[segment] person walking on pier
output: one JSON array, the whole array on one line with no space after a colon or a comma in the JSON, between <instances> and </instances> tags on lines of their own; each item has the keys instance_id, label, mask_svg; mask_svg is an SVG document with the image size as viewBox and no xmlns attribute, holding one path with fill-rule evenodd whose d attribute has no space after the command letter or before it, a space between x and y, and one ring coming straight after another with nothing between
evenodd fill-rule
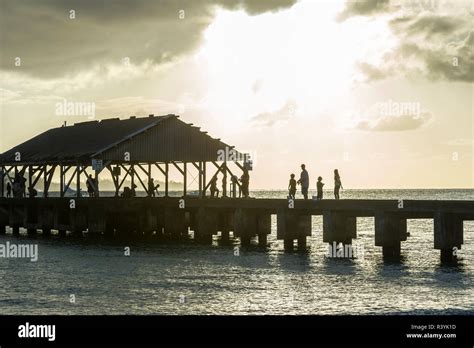
<instances>
[{"instance_id":1,"label":"person walking on pier","mask_svg":"<svg viewBox=\"0 0 474 348\"><path fill-rule=\"evenodd\" d=\"M219 191L217 187L217 176L215 176L211 179L210 184L210 188L211 198L220 196L219 195Z\"/></svg>"},{"instance_id":2,"label":"person walking on pier","mask_svg":"<svg viewBox=\"0 0 474 348\"><path fill-rule=\"evenodd\" d=\"M317 186L317 200L322 200L323 198L323 189L324 183L322 181L322 177L320 176L318 177Z\"/></svg>"},{"instance_id":3,"label":"person walking on pier","mask_svg":"<svg viewBox=\"0 0 474 348\"><path fill-rule=\"evenodd\" d=\"M339 200L339 191L341 187L343 190L342 184L338 170L339 169L335 169L334 172L334 182L335 180L334 195L336 200Z\"/></svg>"},{"instance_id":4,"label":"person walking on pier","mask_svg":"<svg viewBox=\"0 0 474 348\"><path fill-rule=\"evenodd\" d=\"M249 197L249 176L248 169L246 168L243 169L243 174L240 179L240 180L242 184L241 188L244 199Z\"/></svg>"},{"instance_id":5,"label":"person walking on pier","mask_svg":"<svg viewBox=\"0 0 474 348\"><path fill-rule=\"evenodd\" d=\"M155 192L160 185L159 184L155 185L154 183L154 179L152 178L150 178L148 182L148 196L151 197L155 197Z\"/></svg>"},{"instance_id":6,"label":"person walking on pier","mask_svg":"<svg viewBox=\"0 0 474 348\"><path fill-rule=\"evenodd\" d=\"M7 191L7 198L10 198L11 197L12 187L10 183L11 182L8 182L6 187Z\"/></svg>"},{"instance_id":7,"label":"person walking on pier","mask_svg":"<svg viewBox=\"0 0 474 348\"><path fill-rule=\"evenodd\" d=\"M297 184L295 179L295 174L291 174L290 177L288 189L289 189L289 198L294 199L295 199L296 191L296 186Z\"/></svg>"},{"instance_id":8,"label":"person walking on pier","mask_svg":"<svg viewBox=\"0 0 474 348\"><path fill-rule=\"evenodd\" d=\"M301 192L304 197L304 199L308 199L309 179L309 175L306 169L305 168L305 164L302 164L301 167L302 171L300 175L300 179L296 182L301 185Z\"/></svg>"}]
</instances>

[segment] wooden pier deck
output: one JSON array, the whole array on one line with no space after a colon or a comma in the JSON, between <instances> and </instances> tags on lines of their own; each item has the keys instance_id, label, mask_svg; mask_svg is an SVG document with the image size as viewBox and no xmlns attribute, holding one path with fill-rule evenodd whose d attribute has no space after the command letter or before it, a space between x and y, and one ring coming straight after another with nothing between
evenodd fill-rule
<instances>
[{"instance_id":1,"label":"wooden pier deck","mask_svg":"<svg viewBox=\"0 0 474 348\"><path fill-rule=\"evenodd\" d=\"M268 236L271 232L271 214L277 214L277 239L284 240L285 250L292 250L296 239L300 250L306 248L306 237L313 233L311 218L315 214L323 216L323 242L351 244L353 239L357 238L356 217L375 217L375 245L383 248L384 257L396 257L400 255L402 241L407 240L407 219L433 219L434 248L440 250L442 260L453 260L453 248L461 249L464 240L463 221L474 220L474 201L436 200L320 200L252 199L222 198L174 197L151 198L147 197L122 198L116 197L84 198L70 197L44 198L0 198L0 233L6 233L6 226L10 226L14 234L19 234L19 229L24 228L31 234L36 234L40 229L44 236L56 230L63 236L68 231L80 236L84 234L127 237L145 235L176 239L189 238L189 232L194 231L194 241L201 243L212 243L212 236L220 232L222 239L228 239L232 230L234 238L239 238L242 245L248 245L252 237L258 237L259 245L266 245Z\"/></svg>"}]
</instances>

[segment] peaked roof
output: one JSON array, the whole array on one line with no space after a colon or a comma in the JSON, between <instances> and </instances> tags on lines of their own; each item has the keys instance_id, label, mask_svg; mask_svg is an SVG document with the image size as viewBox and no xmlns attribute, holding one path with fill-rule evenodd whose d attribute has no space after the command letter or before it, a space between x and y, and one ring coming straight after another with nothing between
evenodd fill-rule
<instances>
[{"instance_id":1,"label":"peaked roof","mask_svg":"<svg viewBox=\"0 0 474 348\"><path fill-rule=\"evenodd\" d=\"M141 160L161 162L166 161L203 161L216 160L216 152L226 147L233 148L217 139L212 138L198 128L181 121L176 115L156 116L137 118L133 116L128 119L121 120L117 118L78 123L73 125L54 128L42 133L23 143L16 146L0 155L0 164L36 164L77 163L90 164L92 158L103 158L117 162L124 162L122 153L118 154L116 150L133 148L136 161ZM20 161L15 161L15 153L20 153L21 157ZM175 151L175 147L179 147L179 151ZM183 143L188 145L179 146Z\"/></svg>"}]
</instances>

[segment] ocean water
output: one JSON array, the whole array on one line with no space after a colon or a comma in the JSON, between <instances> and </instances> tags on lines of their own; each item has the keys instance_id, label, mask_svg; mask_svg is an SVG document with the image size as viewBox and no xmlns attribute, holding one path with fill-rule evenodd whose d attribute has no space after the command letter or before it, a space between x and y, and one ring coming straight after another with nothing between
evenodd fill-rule
<instances>
[{"instance_id":1,"label":"ocean water","mask_svg":"<svg viewBox=\"0 0 474 348\"><path fill-rule=\"evenodd\" d=\"M322 242L322 217L313 217L313 234L308 238L308 251L288 253L283 251L283 241L276 241L276 218L272 217L272 232L266 249L259 248L254 241L250 247L240 248L238 240L229 245L221 245L216 235L212 247L188 243L126 242L37 236L32 238L24 234L17 237L9 234L0 237L0 243L38 243L39 261L0 258L0 314L286 314L474 314L474 221L464 222L465 243L459 253L458 265L445 266L440 264L438 250L433 249L433 220L408 220L408 230L411 235L406 242L402 242L402 261L395 263L383 262L381 248L374 246L374 218L357 218L358 239L353 243L363 249L363 256L356 259L333 259L325 257L328 245ZM451 199L474 200L474 190L348 190L342 192L342 198L419 199ZM253 191L253 197L281 198L287 195L282 191ZM130 256L124 256L124 247L130 247ZM324 197L332 197L328 190ZM71 302L72 294L76 302Z\"/></svg>"}]
</instances>

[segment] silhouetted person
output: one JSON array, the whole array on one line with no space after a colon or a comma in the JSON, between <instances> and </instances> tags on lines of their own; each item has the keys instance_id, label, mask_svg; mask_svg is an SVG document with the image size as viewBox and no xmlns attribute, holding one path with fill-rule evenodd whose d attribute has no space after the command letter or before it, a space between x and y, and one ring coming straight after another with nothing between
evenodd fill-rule
<instances>
[{"instance_id":1,"label":"silhouetted person","mask_svg":"<svg viewBox=\"0 0 474 348\"><path fill-rule=\"evenodd\" d=\"M240 179L240 180L242 184L241 188L244 199L249 197L249 176L248 169L244 168L243 173L243 174Z\"/></svg>"},{"instance_id":2,"label":"silhouetted person","mask_svg":"<svg viewBox=\"0 0 474 348\"><path fill-rule=\"evenodd\" d=\"M334 195L336 200L339 200L339 191L341 187L343 190L342 184L339 173L338 174L338 169L335 169L334 172L334 182L335 180Z\"/></svg>"},{"instance_id":3,"label":"silhouetted person","mask_svg":"<svg viewBox=\"0 0 474 348\"><path fill-rule=\"evenodd\" d=\"M155 185L154 183L154 179L153 178L149 178L151 179L148 182L148 192L147 192L149 197L155 197L155 192L160 185L159 184Z\"/></svg>"},{"instance_id":4,"label":"silhouetted person","mask_svg":"<svg viewBox=\"0 0 474 348\"><path fill-rule=\"evenodd\" d=\"M30 198L33 198L37 196L37 191L34 187L30 186L28 188L28 193Z\"/></svg>"},{"instance_id":5,"label":"silhouetted person","mask_svg":"<svg viewBox=\"0 0 474 348\"><path fill-rule=\"evenodd\" d=\"M289 197L293 199L295 199L296 189L297 184L295 178L295 174L291 174L290 177L288 188L289 192Z\"/></svg>"},{"instance_id":6,"label":"silhouetted person","mask_svg":"<svg viewBox=\"0 0 474 348\"><path fill-rule=\"evenodd\" d=\"M86 182L87 189L89 196L90 197L95 197L94 180L94 179L90 173Z\"/></svg>"},{"instance_id":7,"label":"silhouetted person","mask_svg":"<svg viewBox=\"0 0 474 348\"><path fill-rule=\"evenodd\" d=\"M323 198L323 189L324 183L322 183L322 177L320 176L318 177L317 186L317 200L322 200Z\"/></svg>"},{"instance_id":8,"label":"silhouetted person","mask_svg":"<svg viewBox=\"0 0 474 348\"><path fill-rule=\"evenodd\" d=\"M137 185L133 184L131 190L131 197L136 197L136 191Z\"/></svg>"},{"instance_id":9,"label":"silhouetted person","mask_svg":"<svg viewBox=\"0 0 474 348\"><path fill-rule=\"evenodd\" d=\"M20 183L21 195L22 197L26 197L26 182L28 180L21 175L20 176Z\"/></svg>"},{"instance_id":10,"label":"silhouetted person","mask_svg":"<svg viewBox=\"0 0 474 348\"><path fill-rule=\"evenodd\" d=\"M132 196L131 189L128 187L124 187L124 190L122 194L121 193L121 197L126 198L130 198Z\"/></svg>"},{"instance_id":11,"label":"silhouetted person","mask_svg":"<svg viewBox=\"0 0 474 348\"><path fill-rule=\"evenodd\" d=\"M304 197L304 199L307 199L308 197L309 181L309 175L305 168L305 164L302 164L301 167L302 171L300 175L300 179L296 182L301 185L301 192Z\"/></svg>"},{"instance_id":12,"label":"silhouetted person","mask_svg":"<svg viewBox=\"0 0 474 348\"><path fill-rule=\"evenodd\" d=\"M16 198L20 198L21 196L21 186L19 182L15 179L13 182L12 189L13 197Z\"/></svg>"},{"instance_id":13,"label":"silhouetted person","mask_svg":"<svg viewBox=\"0 0 474 348\"><path fill-rule=\"evenodd\" d=\"M237 194L238 180L237 176L233 175L231 178L231 185L232 197L235 198L236 198Z\"/></svg>"},{"instance_id":14,"label":"silhouetted person","mask_svg":"<svg viewBox=\"0 0 474 348\"><path fill-rule=\"evenodd\" d=\"M227 180L225 174L222 179L222 189L223 193L222 197L226 197L228 195L226 194L227 188Z\"/></svg>"},{"instance_id":15,"label":"silhouetted person","mask_svg":"<svg viewBox=\"0 0 474 348\"><path fill-rule=\"evenodd\" d=\"M7 198L10 198L11 197L12 187L10 183L11 182L8 182L6 187L7 191Z\"/></svg>"},{"instance_id":16,"label":"silhouetted person","mask_svg":"<svg viewBox=\"0 0 474 348\"><path fill-rule=\"evenodd\" d=\"M217 176L215 176L211 179L210 184L210 189L211 197L218 197L219 193L219 191L217 187Z\"/></svg>"},{"instance_id":17,"label":"silhouetted person","mask_svg":"<svg viewBox=\"0 0 474 348\"><path fill-rule=\"evenodd\" d=\"M25 197L26 195L26 179L21 175L17 172L15 175L13 183L12 188L13 197L18 198Z\"/></svg>"}]
</instances>

